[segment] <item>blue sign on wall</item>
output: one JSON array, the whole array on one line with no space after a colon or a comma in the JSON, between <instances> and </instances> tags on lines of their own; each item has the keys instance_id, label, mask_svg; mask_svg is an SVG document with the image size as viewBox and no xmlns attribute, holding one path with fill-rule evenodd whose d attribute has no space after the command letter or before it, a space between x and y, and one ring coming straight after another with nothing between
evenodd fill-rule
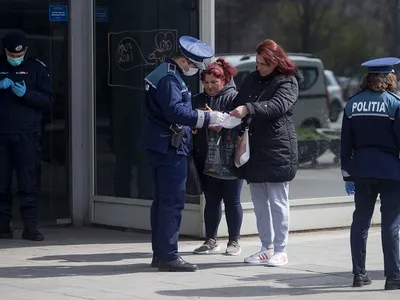
<instances>
[{"instance_id":1,"label":"blue sign on wall","mask_svg":"<svg viewBox=\"0 0 400 300\"><path fill-rule=\"evenodd\" d=\"M49 21L52 22L68 22L68 6L66 5L49 5Z\"/></svg>"},{"instance_id":2,"label":"blue sign on wall","mask_svg":"<svg viewBox=\"0 0 400 300\"><path fill-rule=\"evenodd\" d=\"M97 6L96 9L96 22L108 22L109 20L109 18L108 7L102 6Z\"/></svg>"}]
</instances>

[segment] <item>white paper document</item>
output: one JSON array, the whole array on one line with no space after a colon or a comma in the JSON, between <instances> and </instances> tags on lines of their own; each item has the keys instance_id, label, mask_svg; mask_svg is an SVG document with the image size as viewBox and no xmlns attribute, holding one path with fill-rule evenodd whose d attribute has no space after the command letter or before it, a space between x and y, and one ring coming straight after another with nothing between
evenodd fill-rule
<instances>
[{"instance_id":1,"label":"white paper document","mask_svg":"<svg viewBox=\"0 0 400 300\"><path fill-rule=\"evenodd\" d=\"M242 122L240 118L238 118L231 116L227 113L224 113L223 116L224 117L220 120L219 120L218 124L213 125L213 127L222 127L227 129L231 129L241 124L241 122Z\"/></svg>"}]
</instances>

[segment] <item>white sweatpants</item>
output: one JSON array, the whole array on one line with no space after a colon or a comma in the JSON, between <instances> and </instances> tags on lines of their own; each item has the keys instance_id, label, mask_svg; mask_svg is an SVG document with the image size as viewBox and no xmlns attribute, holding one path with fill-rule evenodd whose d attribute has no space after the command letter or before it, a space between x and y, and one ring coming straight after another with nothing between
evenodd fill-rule
<instances>
[{"instance_id":1,"label":"white sweatpants","mask_svg":"<svg viewBox=\"0 0 400 300\"><path fill-rule=\"evenodd\" d=\"M286 252L289 230L289 182L284 182L280 183L250 183L250 191L256 217L259 236L263 247L269 249L273 248L275 252Z\"/></svg>"}]
</instances>

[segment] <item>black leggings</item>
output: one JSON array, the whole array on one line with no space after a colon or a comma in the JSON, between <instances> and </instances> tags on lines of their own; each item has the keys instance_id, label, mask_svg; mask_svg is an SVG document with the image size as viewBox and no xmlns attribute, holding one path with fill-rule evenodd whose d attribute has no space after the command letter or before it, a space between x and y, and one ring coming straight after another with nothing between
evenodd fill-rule
<instances>
[{"instance_id":1,"label":"black leggings","mask_svg":"<svg viewBox=\"0 0 400 300\"><path fill-rule=\"evenodd\" d=\"M232 180L218 179L210 176L204 175L203 186L206 202L204 214L205 221L206 235L207 238L216 238L222 215L222 209L221 204L223 199L225 207L225 211L230 241L235 241L239 240L241 227L242 224L243 212L240 200L240 195L242 187L243 181L238 179Z\"/></svg>"}]
</instances>

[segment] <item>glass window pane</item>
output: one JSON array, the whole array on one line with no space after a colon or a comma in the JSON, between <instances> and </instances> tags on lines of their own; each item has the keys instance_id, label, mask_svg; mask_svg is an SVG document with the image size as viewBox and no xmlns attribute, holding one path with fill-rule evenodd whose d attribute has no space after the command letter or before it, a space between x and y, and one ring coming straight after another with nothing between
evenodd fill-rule
<instances>
[{"instance_id":1,"label":"glass window pane","mask_svg":"<svg viewBox=\"0 0 400 300\"><path fill-rule=\"evenodd\" d=\"M39 184L40 189L39 202L39 221L43 221L47 224L54 224L57 218L70 218L69 187L69 106L69 35L69 22L54 22L49 20L49 5L60 5L64 12L69 4L68 0L32 0L26 1L0 0L0 43L4 34L11 31L20 31L26 35L28 48L27 56L31 58L37 58L47 65L50 72L55 101L51 109L43 112L41 139L41 161L39 171ZM15 198L13 215L17 221L20 217L19 210L19 202ZM13 179L13 188L17 190L17 181ZM4 52L0 44L0 52ZM24 76L33 76L26 73Z\"/></svg>"},{"instance_id":2,"label":"glass window pane","mask_svg":"<svg viewBox=\"0 0 400 300\"><path fill-rule=\"evenodd\" d=\"M198 37L199 31L197 1L166 0L149 0L143 1L121 0L96 0L97 21L95 26L96 88L95 108L96 114L95 126L96 130L95 149L95 194L99 195L132 198L151 199L153 194L151 173L148 166L145 154L138 146L144 124L144 77L166 58L174 54L177 49L177 40L179 36L188 35ZM199 91L199 76L194 76L186 81L194 94Z\"/></svg>"}]
</instances>

